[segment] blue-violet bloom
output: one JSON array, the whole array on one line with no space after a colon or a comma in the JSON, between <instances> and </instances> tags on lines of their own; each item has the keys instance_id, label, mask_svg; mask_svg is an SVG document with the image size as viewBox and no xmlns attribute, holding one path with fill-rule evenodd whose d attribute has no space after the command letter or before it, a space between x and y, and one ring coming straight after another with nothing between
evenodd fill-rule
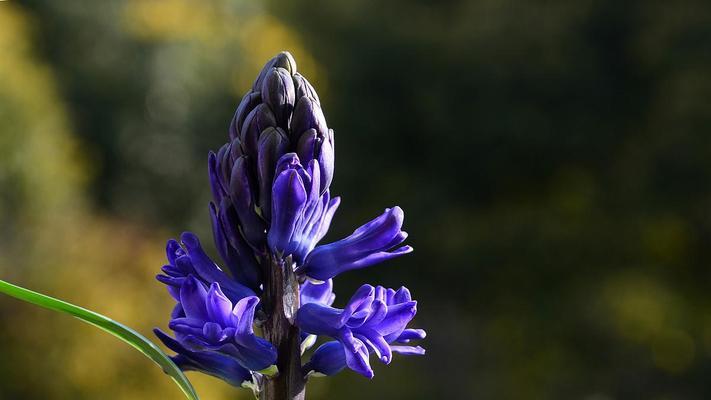
<instances>
[{"instance_id":1,"label":"blue-violet bloom","mask_svg":"<svg viewBox=\"0 0 711 400\"><path fill-rule=\"evenodd\" d=\"M254 313L260 298L253 296L245 297L233 304L225 295L217 282L211 284L208 290L197 278L189 275L181 285L179 294L180 302L169 324L170 329L176 333L176 341L184 348L191 352L209 352L230 358L238 363L242 368L253 371L263 370L274 364L277 356L276 350L270 342L255 335L253 329Z\"/></svg>"},{"instance_id":2,"label":"blue-violet bloom","mask_svg":"<svg viewBox=\"0 0 711 400\"><path fill-rule=\"evenodd\" d=\"M318 334L335 339L320 346L303 368L296 362L297 375L332 375L347 367L367 377L374 377L368 356L373 353L384 363L390 363L393 352L404 354L424 354L424 348L409 345L410 341L426 337L423 330L405 328L417 311L407 288L395 290L363 285L342 309L334 308L333 278L345 271L367 267L412 252L412 247L403 244L408 235L402 229L404 214L398 206L390 208L343 239L327 244L319 244L327 233L341 198L330 194L335 166L334 131L328 127L318 95L308 80L297 72L296 63L289 53L283 51L268 61L238 105L229 127L229 140L219 150L208 154L208 173L212 196L209 206L214 243L224 270L204 252L197 236L189 232L182 233L180 241L168 240L166 251L168 262L157 277L177 302L169 322L174 338L159 330L154 332L166 346L178 354L171 357L181 369L198 371L215 376L237 386L261 387L295 375L290 353L279 357L274 344L255 335L253 324L260 324L265 337L272 338L277 346L300 344L301 355L314 344ZM294 323L298 329L288 329L287 335L274 334L275 326L284 327ZM279 367L288 369L268 379L266 368L272 373L279 358ZM291 306L288 313L276 307L281 301ZM283 318L287 323L274 324L274 318ZM274 284L285 278L283 287Z\"/></svg>"},{"instance_id":3,"label":"blue-violet bloom","mask_svg":"<svg viewBox=\"0 0 711 400\"><path fill-rule=\"evenodd\" d=\"M380 286L362 285L342 310L314 302L302 305L297 314L297 325L305 332L317 335L325 335L337 340L320 346L305 367L306 372L314 372L325 375L331 375L347 367L371 379L374 374L369 363L369 356L372 351L383 363L387 364L391 363L393 351L404 354L424 354L424 348L405 345L414 339L421 339L425 337L425 331L418 329L406 329L407 325L416 314L416 301L412 301L409 291L404 286L397 291Z\"/></svg>"}]
</instances>

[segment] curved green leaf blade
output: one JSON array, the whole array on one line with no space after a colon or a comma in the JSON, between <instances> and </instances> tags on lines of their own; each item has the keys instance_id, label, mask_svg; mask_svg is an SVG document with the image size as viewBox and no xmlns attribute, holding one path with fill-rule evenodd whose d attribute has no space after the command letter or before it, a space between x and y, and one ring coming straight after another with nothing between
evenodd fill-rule
<instances>
[{"instance_id":1,"label":"curved green leaf blade","mask_svg":"<svg viewBox=\"0 0 711 400\"><path fill-rule=\"evenodd\" d=\"M172 360L157 346L141 334L130 328L98 313L74 305L12 284L0 279L0 292L20 300L31 303L44 308L69 314L85 322L95 326L115 336L135 348L162 367L163 371L171 377L189 400L199 400L197 394L188 379Z\"/></svg>"}]
</instances>

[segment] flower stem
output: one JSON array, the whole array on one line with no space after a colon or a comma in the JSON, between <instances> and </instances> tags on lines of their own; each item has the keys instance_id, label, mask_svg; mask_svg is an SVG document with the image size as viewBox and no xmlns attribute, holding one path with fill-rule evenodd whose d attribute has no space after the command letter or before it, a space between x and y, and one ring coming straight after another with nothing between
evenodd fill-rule
<instances>
[{"instance_id":1,"label":"flower stem","mask_svg":"<svg viewBox=\"0 0 711 400\"><path fill-rule=\"evenodd\" d=\"M305 400L305 380L301 366L300 345L300 331L292 322L299 307L299 284L292 268L292 262L290 258L283 260L272 257L265 275L263 306L268 318L263 325L263 331L266 338L277 348L278 354L277 365L279 372L275 377L265 377L260 392L260 400Z\"/></svg>"}]
</instances>

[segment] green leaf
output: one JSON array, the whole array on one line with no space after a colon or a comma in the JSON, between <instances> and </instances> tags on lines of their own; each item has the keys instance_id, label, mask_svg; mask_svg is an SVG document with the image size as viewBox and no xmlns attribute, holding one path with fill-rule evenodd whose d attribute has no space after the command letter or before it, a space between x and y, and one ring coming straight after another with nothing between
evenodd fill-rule
<instances>
[{"instance_id":1,"label":"green leaf","mask_svg":"<svg viewBox=\"0 0 711 400\"><path fill-rule=\"evenodd\" d=\"M278 368L276 365L272 365L262 370L261 370L257 372L260 373L264 375L269 376L271 377L276 375L278 372Z\"/></svg>"},{"instance_id":2,"label":"green leaf","mask_svg":"<svg viewBox=\"0 0 711 400\"><path fill-rule=\"evenodd\" d=\"M171 377L189 400L199 400L198 396L188 379L172 360L157 346L141 334L130 328L100 314L48 296L0 280L0 292L21 300L55 311L66 313L97 327L115 336L135 348L162 367L163 371Z\"/></svg>"}]
</instances>

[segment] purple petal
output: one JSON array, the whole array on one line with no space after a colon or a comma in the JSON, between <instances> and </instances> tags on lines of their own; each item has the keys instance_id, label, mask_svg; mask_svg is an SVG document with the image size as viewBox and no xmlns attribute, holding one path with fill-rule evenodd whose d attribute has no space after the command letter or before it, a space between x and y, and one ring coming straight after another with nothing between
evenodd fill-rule
<instances>
[{"instance_id":1,"label":"purple petal","mask_svg":"<svg viewBox=\"0 0 711 400\"><path fill-rule=\"evenodd\" d=\"M289 145L289 141L284 131L280 128L269 128L261 133L258 148L258 153L257 170L259 178L259 204L265 219L269 222L271 213L271 194L277 161L287 152Z\"/></svg>"},{"instance_id":2,"label":"purple petal","mask_svg":"<svg viewBox=\"0 0 711 400\"><path fill-rule=\"evenodd\" d=\"M181 239L190 257L193 267L200 278L206 282L218 282L222 290L232 301L236 301L244 297L254 295L254 292L248 288L230 279L207 255L202 248L196 235L189 232L185 232L181 235Z\"/></svg>"},{"instance_id":3,"label":"purple petal","mask_svg":"<svg viewBox=\"0 0 711 400\"><path fill-rule=\"evenodd\" d=\"M171 265L175 265L175 262L178 257L185 255L185 253L176 240L170 238L166 245L166 255L168 260Z\"/></svg>"},{"instance_id":4,"label":"purple petal","mask_svg":"<svg viewBox=\"0 0 711 400\"><path fill-rule=\"evenodd\" d=\"M335 169L335 161L334 136L333 130L329 130L328 135L322 142L319 150L317 159L322 167L321 170L321 194L329 188L333 178Z\"/></svg>"},{"instance_id":5,"label":"purple petal","mask_svg":"<svg viewBox=\"0 0 711 400\"><path fill-rule=\"evenodd\" d=\"M416 314L416 302L412 301L395 305L389 306L387 314L383 320L379 322L375 328L379 333L385 336L398 331L397 337L401 333Z\"/></svg>"},{"instance_id":6,"label":"purple petal","mask_svg":"<svg viewBox=\"0 0 711 400\"><path fill-rule=\"evenodd\" d=\"M281 52L267 62L256 79L253 85L253 90L258 91L262 88L263 82L266 76L271 70L273 68L280 67L285 69L291 74L296 73L296 63L290 53L286 52Z\"/></svg>"},{"instance_id":7,"label":"purple petal","mask_svg":"<svg viewBox=\"0 0 711 400\"><path fill-rule=\"evenodd\" d=\"M376 300L372 302L367 320L365 322L366 325L372 327L377 325L381 323L385 319L387 314L389 310L386 304L381 300Z\"/></svg>"},{"instance_id":8,"label":"purple petal","mask_svg":"<svg viewBox=\"0 0 711 400\"><path fill-rule=\"evenodd\" d=\"M306 131L299 137L296 149L299 159L304 160L304 162L314 159L316 150L317 138L317 134L316 130L312 128Z\"/></svg>"},{"instance_id":9,"label":"purple petal","mask_svg":"<svg viewBox=\"0 0 711 400\"><path fill-rule=\"evenodd\" d=\"M297 223L292 236L290 242L287 252L293 254L295 260L297 264L301 264L306 256L313 248L316 242L313 232L317 231L317 226L320 225L325 210L324 206L328 199L323 199L319 197L319 184L320 178L318 161L311 159L304 175L305 188L307 192L307 196L303 212Z\"/></svg>"},{"instance_id":10,"label":"purple petal","mask_svg":"<svg viewBox=\"0 0 711 400\"><path fill-rule=\"evenodd\" d=\"M315 90L305 77L298 73L294 73L293 77L295 88L296 98L304 97L304 96L308 97L313 100L317 103L320 103L320 100Z\"/></svg>"},{"instance_id":11,"label":"purple petal","mask_svg":"<svg viewBox=\"0 0 711 400\"><path fill-rule=\"evenodd\" d=\"M232 304L228 298L223 294L218 283L214 282L211 286L207 294L206 303L207 313L209 317L209 320L216 322L223 327L228 327L231 323L231 318Z\"/></svg>"},{"instance_id":12,"label":"purple petal","mask_svg":"<svg viewBox=\"0 0 711 400\"><path fill-rule=\"evenodd\" d=\"M397 304L411 301L412 299L411 295L409 291L406 287L402 286L394 293L392 299L392 303L388 303L388 305L393 304Z\"/></svg>"},{"instance_id":13,"label":"purple petal","mask_svg":"<svg viewBox=\"0 0 711 400\"><path fill-rule=\"evenodd\" d=\"M183 317L177 318L171 320L168 325L170 329L180 334L185 335L192 335L202 337L205 320L197 318L192 318Z\"/></svg>"},{"instance_id":14,"label":"purple petal","mask_svg":"<svg viewBox=\"0 0 711 400\"><path fill-rule=\"evenodd\" d=\"M272 206L272 217L271 226L268 233L268 242L271 249L275 252L283 252L289 247L290 241L299 219L303 212L307 198L306 195L306 190L302 179L296 170L291 169L281 172L276 178L273 187L272 197L274 200Z\"/></svg>"},{"instance_id":15,"label":"purple petal","mask_svg":"<svg viewBox=\"0 0 711 400\"><path fill-rule=\"evenodd\" d=\"M294 108L290 128L291 134L293 135L290 139L297 144L301 134L311 129L315 129L319 134L319 136L324 137L328 134L328 130L325 118L321 109L318 103L308 97L301 97L297 102Z\"/></svg>"},{"instance_id":16,"label":"purple petal","mask_svg":"<svg viewBox=\"0 0 711 400\"><path fill-rule=\"evenodd\" d=\"M180 290L180 301L187 317L205 321L208 320L208 316L205 304L207 292L201 283L194 276L188 276L183 283Z\"/></svg>"},{"instance_id":17,"label":"purple petal","mask_svg":"<svg viewBox=\"0 0 711 400\"><path fill-rule=\"evenodd\" d=\"M254 312L256 307L259 302L259 298L255 296L251 296L240 300L231 312L232 318L232 325L236 327L236 335L249 335L253 334L253 327L252 327L254 316Z\"/></svg>"},{"instance_id":18,"label":"purple petal","mask_svg":"<svg viewBox=\"0 0 711 400\"><path fill-rule=\"evenodd\" d=\"M329 201L325 212L321 219L321 222L317 230L313 235L315 244L319 242L326 234L329 230L332 219L340 204L341 198L339 197L335 197ZM328 199L329 192L328 190L324 193L323 198Z\"/></svg>"},{"instance_id":19,"label":"purple petal","mask_svg":"<svg viewBox=\"0 0 711 400\"><path fill-rule=\"evenodd\" d=\"M252 252L244 241L240 232L231 231L229 235L235 237L229 237L222 220L228 217L220 218L218 210L214 203L210 203L210 220L212 223L212 233L218 253L229 269L233 276L237 281L253 290L259 289L260 276L259 275L259 268ZM236 240L237 247L233 246Z\"/></svg>"},{"instance_id":20,"label":"purple petal","mask_svg":"<svg viewBox=\"0 0 711 400\"><path fill-rule=\"evenodd\" d=\"M246 117L261 101L261 96L259 92L251 91L245 94L237 108L229 128L229 135L231 140L233 140L240 137L240 132L242 128Z\"/></svg>"},{"instance_id":21,"label":"purple petal","mask_svg":"<svg viewBox=\"0 0 711 400\"><path fill-rule=\"evenodd\" d=\"M193 370L202 372L217 377L226 381L232 385L239 387L246 381L251 381L252 378L250 372L239 365L236 361L229 357L212 352L194 352L189 350L177 341L158 329L154 329L155 335L170 349L178 353L178 356L172 357L174 361L183 371Z\"/></svg>"},{"instance_id":22,"label":"purple petal","mask_svg":"<svg viewBox=\"0 0 711 400\"><path fill-rule=\"evenodd\" d=\"M258 371L266 368L276 363L277 356L277 352L274 346L268 341L254 335L241 335L235 334L235 340L238 345L229 344L235 348L236 352L232 354L243 367L253 371Z\"/></svg>"},{"instance_id":23,"label":"purple petal","mask_svg":"<svg viewBox=\"0 0 711 400\"><path fill-rule=\"evenodd\" d=\"M177 270L181 271L182 275L186 276L190 274L198 275L194 267L190 257L188 255L184 255L179 257L175 260L175 265Z\"/></svg>"},{"instance_id":24,"label":"purple petal","mask_svg":"<svg viewBox=\"0 0 711 400\"><path fill-rule=\"evenodd\" d=\"M235 162L232 170L230 184L230 194L246 240L256 248L261 247L264 241L265 224L257 214L255 208L255 198L257 186L252 180L248 164L245 157L240 157Z\"/></svg>"},{"instance_id":25,"label":"purple petal","mask_svg":"<svg viewBox=\"0 0 711 400\"><path fill-rule=\"evenodd\" d=\"M213 197L218 204L226 194L226 189L223 185L220 178L220 174L218 170L217 157L214 152L210 151L208 157L208 174Z\"/></svg>"},{"instance_id":26,"label":"purple petal","mask_svg":"<svg viewBox=\"0 0 711 400\"><path fill-rule=\"evenodd\" d=\"M299 157L296 153L290 152L292 153L287 153L282 156L277 162L275 170L275 175L278 175L285 171L289 169L298 169L302 168Z\"/></svg>"},{"instance_id":27,"label":"purple petal","mask_svg":"<svg viewBox=\"0 0 711 400\"><path fill-rule=\"evenodd\" d=\"M391 346L392 353L393 352L394 352L405 355L424 355L425 353L425 349L419 346L403 346L393 345L395 346Z\"/></svg>"},{"instance_id":28,"label":"purple petal","mask_svg":"<svg viewBox=\"0 0 711 400\"><path fill-rule=\"evenodd\" d=\"M346 361L345 350L340 342L336 341L331 341L323 344L313 353L309 362L304 365L304 371L307 372L313 371L325 375L330 376L336 374L346 367Z\"/></svg>"},{"instance_id":29,"label":"purple petal","mask_svg":"<svg viewBox=\"0 0 711 400\"><path fill-rule=\"evenodd\" d=\"M341 325L345 324L350 317L355 313L360 310L369 308L374 298L374 289L371 285L365 284L360 287L351 298L344 309L340 321Z\"/></svg>"},{"instance_id":30,"label":"purple petal","mask_svg":"<svg viewBox=\"0 0 711 400\"><path fill-rule=\"evenodd\" d=\"M346 363L349 368L367 378L372 379L374 375L369 363L369 354L365 345L364 346L361 341L361 345L356 352L351 352L346 349L345 353L346 357ZM360 342L357 338L356 340Z\"/></svg>"},{"instance_id":31,"label":"purple petal","mask_svg":"<svg viewBox=\"0 0 711 400\"><path fill-rule=\"evenodd\" d=\"M218 344L225 341L228 337L225 335L223 330L219 323L212 322L208 322L203 325L202 336L206 342L213 344Z\"/></svg>"},{"instance_id":32,"label":"purple petal","mask_svg":"<svg viewBox=\"0 0 711 400\"><path fill-rule=\"evenodd\" d=\"M426 332L422 329L406 329L393 341L401 343L407 343L413 340L420 340L426 338Z\"/></svg>"},{"instance_id":33,"label":"purple petal","mask_svg":"<svg viewBox=\"0 0 711 400\"><path fill-rule=\"evenodd\" d=\"M342 320L342 310L337 309L317 303L308 303L301 306L297 312L296 325L300 327L304 332L319 335L325 335L333 337L338 336L343 325Z\"/></svg>"},{"instance_id":34,"label":"purple petal","mask_svg":"<svg viewBox=\"0 0 711 400\"><path fill-rule=\"evenodd\" d=\"M335 296L332 291L333 287L333 281L331 279L319 284L306 280L300 287L300 302L301 306L308 303L315 303L329 306L333 303Z\"/></svg>"},{"instance_id":35,"label":"purple petal","mask_svg":"<svg viewBox=\"0 0 711 400\"><path fill-rule=\"evenodd\" d=\"M262 103L255 107L246 118L244 123L243 128L240 132L241 136L240 139L245 152L256 160L258 140L261 133L269 127L277 127L277 120L271 109L266 104Z\"/></svg>"},{"instance_id":36,"label":"purple petal","mask_svg":"<svg viewBox=\"0 0 711 400\"><path fill-rule=\"evenodd\" d=\"M406 254L410 253L414 250L411 246L407 245L388 251L381 251L372 253L358 259L340 268L337 273L344 272L348 270L365 268L400 256ZM318 279L315 275L313 278Z\"/></svg>"},{"instance_id":37,"label":"purple petal","mask_svg":"<svg viewBox=\"0 0 711 400\"><path fill-rule=\"evenodd\" d=\"M266 73L261 89L262 98L264 102L273 111L279 126L284 129L288 129L289 117L294 109L295 97L295 92L294 85L289 72L283 68L278 67L272 69Z\"/></svg>"},{"instance_id":38,"label":"purple petal","mask_svg":"<svg viewBox=\"0 0 711 400\"><path fill-rule=\"evenodd\" d=\"M362 268L411 252L412 248L408 245L393 250L389 250L407 237L401 230L403 219L403 212L398 206L387 210L380 216L355 230L353 234L346 238L333 243L316 247L309 255L300 270L308 276L320 280L325 280L333 277L340 273L348 270Z\"/></svg>"},{"instance_id":39,"label":"purple petal","mask_svg":"<svg viewBox=\"0 0 711 400\"><path fill-rule=\"evenodd\" d=\"M256 261L252 251L247 244L238 228L236 213L232 207L219 211L213 202L209 207L215 245L223 260L236 280L254 290L259 290L260 278L260 268Z\"/></svg>"},{"instance_id":40,"label":"purple petal","mask_svg":"<svg viewBox=\"0 0 711 400\"><path fill-rule=\"evenodd\" d=\"M373 330L367 329L361 329L356 336L369 347L368 348L374 351L381 362L388 364L392 361L392 353L389 345L382 336Z\"/></svg>"}]
</instances>

